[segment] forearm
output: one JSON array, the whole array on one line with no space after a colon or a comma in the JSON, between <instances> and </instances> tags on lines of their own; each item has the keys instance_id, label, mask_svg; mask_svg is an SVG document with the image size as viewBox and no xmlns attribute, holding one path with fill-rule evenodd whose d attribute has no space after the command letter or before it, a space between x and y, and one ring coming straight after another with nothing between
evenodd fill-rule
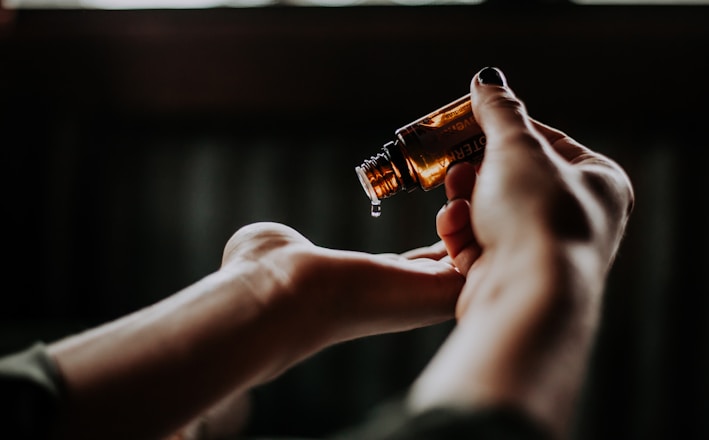
<instances>
[{"instance_id":1,"label":"forearm","mask_svg":"<svg viewBox=\"0 0 709 440\"><path fill-rule=\"evenodd\" d=\"M277 288L269 277L259 276L259 268L254 265L246 265L235 272L220 271L205 278L168 299L121 319L90 331L53 344L49 349L63 375L67 390L66 411L60 431L64 438L157 438L177 428L228 393L239 388L246 389L275 375L296 356L283 321L288 315L266 307L259 300L267 290Z\"/></svg>"},{"instance_id":2,"label":"forearm","mask_svg":"<svg viewBox=\"0 0 709 440\"><path fill-rule=\"evenodd\" d=\"M222 269L163 301L127 317L52 345L50 351L65 379L67 391L65 422L60 428L64 438L159 438L179 428L230 392L237 392L268 381L303 359L331 344L372 334L406 330L449 319L463 281L461 276L451 265L428 259L413 260L318 248L292 229L271 222L244 227L235 233L225 247Z\"/></svg>"},{"instance_id":3,"label":"forearm","mask_svg":"<svg viewBox=\"0 0 709 440\"><path fill-rule=\"evenodd\" d=\"M600 288L605 273L596 252L589 246L578 246L544 240L518 246L519 251L489 255L477 263L490 264L502 270L481 271L485 275L477 279L473 269L467 282L473 291L470 308L437 355L413 387L408 403L414 411L422 411L436 407L475 408L510 406L520 409L559 436L567 429L584 375L584 367L594 334L592 314L597 313L598 304L593 302L599 295L591 290Z\"/></svg>"}]
</instances>

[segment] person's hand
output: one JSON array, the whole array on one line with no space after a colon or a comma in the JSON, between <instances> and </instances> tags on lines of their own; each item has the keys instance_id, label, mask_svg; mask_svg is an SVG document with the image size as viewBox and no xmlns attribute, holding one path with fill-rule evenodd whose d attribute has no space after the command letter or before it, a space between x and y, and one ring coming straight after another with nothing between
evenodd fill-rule
<instances>
[{"instance_id":1,"label":"person's hand","mask_svg":"<svg viewBox=\"0 0 709 440\"><path fill-rule=\"evenodd\" d=\"M297 362L334 343L377 333L400 331L452 319L464 276L453 266L442 243L401 255L377 255L320 248L289 227L272 223L259 223L240 228L225 245L222 268L162 301L117 320L52 344L47 348L63 377L68 396L63 416L55 428L57 438L81 439L86 438L191 438L203 432L223 432L238 429L224 414L250 389L274 378Z\"/></svg>"},{"instance_id":2,"label":"person's hand","mask_svg":"<svg viewBox=\"0 0 709 440\"><path fill-rule=\"evenodd\" d=\"M595 246L601 260L609 265L617 248L632 206L632 188L623 170L612 160L581 145L563 133L529 118L523 105L506 86L491 84L483 85L478 76L473 82L471 99L476 118L486 134L487 142L484 164L476 171L469 162L452 167L446 178L446 193L450 202L438 213L437 228L452 258L463 273L467 273L480 256L484 248L488 254L503 248L515 255L530 240L542 239L549 242L590 243ZM458 315L463 315L473 296L465 293L458 304ZM467 292L472 292L470 277L487 272L477 268L486 262L480 261L469 275ZM491 68L482 75L498 73L501 81L505 81L500 72Z\"/></svg>"},{"instance_id":3,"label":"person's hand","mask_svg":"<svg viewBox=\"0 0 709 440\"><path fill-rule=\"evenodd\" d=\"M225 247L221 272L233 271L244 281L244 267L253 267L255 276L250 282L263 287L252 290L265 311L264 318L277 323L269 334L271 342L252 349L269 353L277 353L277 360L262 381L270 379L304 356L340 341L374 334L405 330L451 319L459 291L463 284L463 276L453 267L442 241L432 246L412 250L401 255L393 254L374 255L358 252L326 249L315 245L292 228L276 223L255 223L242 228L233 235ZM213 408L196 418L166 440L178 440L223 438L237 433L243 423L242 409L247 395L238 389Z\"/></svg>"},{"instance_id":4,"label":"person's hand","mask_svg":"<svg viewBox=\"0 0 709 440\"><path fill-rule=\"evenodd\" d=\"M236 232L226 245L221 271L240 270L249 266L257 267L258 278L271 280L275 285L255 291L257 301L279 321L281 334L276 337L287 346L284 351L302 350L294 356L306 355L313 351L338 342L369 335L407 330L452 319L458 295L465 279L452 265L442 242L427 248L416 249L402 255L388 254L375 255L359 252L328 249L316 246L292 228L277 223L257 223L245 227Z\"/></svg>"},{"instance_id":5,"label":"person's hand","mask_svg":"<svg viewBox=\"0 0 709 440\"><path fill-rule=\"evenodd\" d=\"M633 203L633 189L624 171L612 160L583 146L561 132L531 119L498 70L487 68L478 73L471 83L472 110L487 139L485 155L479 167L465 162L452 167L446 178L446 191L449 201L437 216L437 229L456 265L468 277L456 307L458 326L413 388L410 404L419 410L439 405L473 407L510 404L525 410L560 436L568 423L593 338L607 274L621 240Z\"/></svg>"}]
</instances>

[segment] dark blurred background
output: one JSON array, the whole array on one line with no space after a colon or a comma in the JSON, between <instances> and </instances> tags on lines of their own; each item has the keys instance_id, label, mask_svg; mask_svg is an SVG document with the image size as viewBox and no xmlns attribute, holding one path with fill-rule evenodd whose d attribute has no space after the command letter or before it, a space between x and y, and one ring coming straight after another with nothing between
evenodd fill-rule
<instances>
[{"instance_id":1,"label":"dark blurred background","mask_svg":"<svg viewBox=\"0 0 709 440\"><path fill-rule=\"evenodd\" d=\"M624 165L636 188L638 204L610 280L604 318L582 402L576 438L583 439L709 438L709 258L707 103L709 96L709 6L582 6L560 1L489 1L479 5L225 8L198 10L0 10L0 143L2 154L2 290L0 294L0 354L17 350L36 340L50 341L155 302L218 268L225 240L242 225L264 220L288 223L321 246L376 252L401 251L435 242L434 215L445 200L443 189L400 195L383 202L383 215L375 220L352 169L388 141L396 128L466 93L472 75L487 64L500 67L533 116L560 128ZM247 431L258 434L320 435L358 421L377 403L403 390L423 367L451 328L450 323L408 333L373 337L332 347L253 393L254 414Z\"/></svg>"}]
</instances>

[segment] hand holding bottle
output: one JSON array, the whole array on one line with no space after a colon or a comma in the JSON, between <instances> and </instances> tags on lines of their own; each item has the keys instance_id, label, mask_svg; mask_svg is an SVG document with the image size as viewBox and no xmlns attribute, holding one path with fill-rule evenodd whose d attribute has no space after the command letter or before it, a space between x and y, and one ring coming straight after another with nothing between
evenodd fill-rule
<instances>
[{"instance_id":1,"label":"hand holding bottle","mask_svg":"<svg viewBox=\"0 0 709 440\"><path fill-rule=\"evenodd\" d=\"M472 111L488 139L484 158L479 167L469 163L454 164L445 180L449 201L437 217L437 229L456 265L467 277L457 305L458 326L419 379L411 395L410 405L418 410L438 406L480 407L510 404L526 412L560 436L565 431L582 379L598 316L607 273L621 239L633 202L632 186L623 170L612 160L577 143L562 133L530 118L497 69L485 68L471 82Z\"/></svg>"}]
</instances>

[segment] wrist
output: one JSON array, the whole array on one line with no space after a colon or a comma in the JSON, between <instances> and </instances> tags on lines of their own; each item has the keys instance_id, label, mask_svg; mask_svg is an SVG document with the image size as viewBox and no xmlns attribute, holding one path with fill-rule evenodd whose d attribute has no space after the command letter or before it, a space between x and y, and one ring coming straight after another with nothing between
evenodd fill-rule
<instances>
[{"instance_id":1,"label":"wrist","mask_svg":"<svg viewBox=\"0 0 709 440\"><path fill-rule=\"evenodd\" d=\"M513 248L487 250L476 264L488 266L471 269L463 295L467 303L460 314L458 326L413 386L408 401L410 408L419 412L436 407L479 408L502 406L518 407L560 435L567 428L584 375L584 369L594 334L604 273L603 257L592 245L539 240L525 243L516 253Z\"/></svg>"},{"instance_id":2,"label":"wrist","mask_svg":"<svg viewBox=\"0 0 709 440\"><path fill-rule=\"evenodd\" d=\"M236 295L245 295L255 313L252 320L256 328L250 331L254 338L263 340L260 345L269 351L269 368L265 369L266 373L259 379L260 383L270 380L289 367L325 346L327 321L329 316L323 301L325 286L318 282L322 259L318 257L317 248L311 245L291 245L268 252L256 259L244 259L227 263L219 271L229 285L232 292Z\"/></svg>"}]
</instances>

